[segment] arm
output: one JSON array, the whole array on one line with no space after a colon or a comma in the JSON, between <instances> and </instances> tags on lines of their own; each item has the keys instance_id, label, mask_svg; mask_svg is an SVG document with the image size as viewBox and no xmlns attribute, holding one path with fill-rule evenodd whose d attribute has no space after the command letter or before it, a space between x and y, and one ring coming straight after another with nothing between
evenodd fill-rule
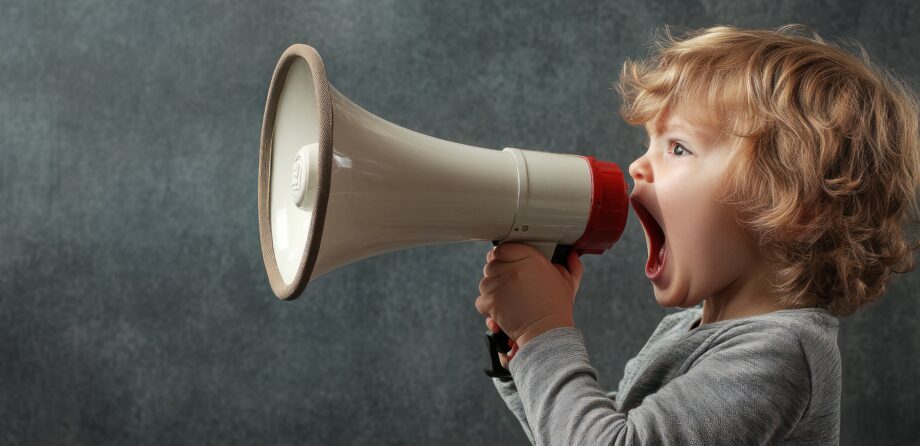
<instances>
[{"instance_id":1,"label":"arm","mask_svg":"<svg viewBox=\"0 0 920 446\"><path fill-rule=\"evenodd\" d=\"M531 444L536 444L534 438L531 428L527 420L523 404L514 381L509 379L504 379L493 378L493 382L499 394L502 398L508 408L518 420L524 432ZM615 401L617 391L607 392L606 396L611 402Z\"/></svg>"},{"instance_id":2,"label":"arm","mask_svg":"<svg viewBox=\"0 0 920 446\"><path fill-rule=\"evenodd\" d=\"M613 403L597 386L596 373L589 363L580 332L573 328L556 328L535 338L520 350L510 366L526 416L530 420L535 443L540 445L573 444L708 444L761 444L781 441L793 428L807 407L810 393L810 383L808 367L797 339L780 327L746 331L743 326L732 328L719 336L717 341L695 360L686 373L668 382L626 415L616 411Z\"/></svg>"},{"instance_id":3,"label":"arm","mask_svg":"<svg viewBox=\"0 0 920 446\"><path fill-rule=\"evenodd\" d=\"M510 411L513 413L520 423L524 432L531 444L536 444L530 427L526 417L524 409L518 392L513 380L505 380L493 378L494 384L499 394L505 402Z\"/></svg>"}]
</instances>

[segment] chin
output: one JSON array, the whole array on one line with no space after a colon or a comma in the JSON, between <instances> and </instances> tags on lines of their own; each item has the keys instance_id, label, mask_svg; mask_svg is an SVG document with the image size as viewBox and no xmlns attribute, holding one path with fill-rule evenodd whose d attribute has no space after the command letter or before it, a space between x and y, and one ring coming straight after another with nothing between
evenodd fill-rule
<instances>
[{"instance_id":1,"label":"chin","mask_svg":"<svg viewBox=\"0 0 920 446\"><path fill-rule=\"evenodd\" d=\"M658 304L663 307L672 307L679 306L683 299L678 299L671 293L665 290L661 290L656 287L655 286L654 291L655 297Z\"/></svg>"},{"instance_id":2,"label":"chin","mask_svg":"<svg viewBox=\"0 0 920 446\"><path fill-rule=\"evenodd\" d=\"M668 308L670 307L687 308L695 306L698 302L690 297L685 291L669 289L659 289L658 287L654 287L654 293L656 300L660 306Z\"/></svg>"}]
</instances>

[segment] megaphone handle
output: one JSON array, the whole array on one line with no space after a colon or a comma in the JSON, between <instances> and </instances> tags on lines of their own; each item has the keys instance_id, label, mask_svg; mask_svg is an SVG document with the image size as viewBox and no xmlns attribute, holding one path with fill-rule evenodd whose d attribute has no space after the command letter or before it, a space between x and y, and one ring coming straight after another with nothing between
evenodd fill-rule
<instances>
[{"instance_id":1,"label":"megaphone handle","mask_svg":"<svg viewBox=\"0 0 920 446\"><path fill-rule=\"evenodd\" d=\"M513 342L504 331L500 330L496 332L492 332L488 329L485 334L490 356L492 370L485 369L486 376L503 379L511 379L510 371L506 369L502 366L498 356L499 352L506 355L512 348ZM546 255L550 252L546 248L552 246L545 243L530 243L545 255L550 258L552 263L560 264L567 268L567 258L571 249L571 245L555 245L551 255ZM499 242L493 240L493 246L497 246Z\"/></svg>"}]
</instances>

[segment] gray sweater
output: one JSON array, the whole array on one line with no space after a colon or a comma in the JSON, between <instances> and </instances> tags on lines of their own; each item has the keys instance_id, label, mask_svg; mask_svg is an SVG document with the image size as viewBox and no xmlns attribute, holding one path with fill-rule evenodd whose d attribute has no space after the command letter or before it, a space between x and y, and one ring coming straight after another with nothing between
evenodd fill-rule
<instances>
[{"instance_id":1,"label":"gray sweater","mask_svg":"<svg viewBox=\"0 0 920 446\"><path fill-rule=\"evenodd\" d=\"M752 317L720 321L697 326L702 310L699 306L666 316L636 357L628 361L617 392L604 393L597 385L597 372L591 367L580 330L573 328L557 328L540 335L523 347L509 365L513 380L494 380L497 390L520 422L531 443L542 445L658 445L839 444L841 368L837 342L838 319L821 308L782 310Z\"/></svg>"}]
</instances>

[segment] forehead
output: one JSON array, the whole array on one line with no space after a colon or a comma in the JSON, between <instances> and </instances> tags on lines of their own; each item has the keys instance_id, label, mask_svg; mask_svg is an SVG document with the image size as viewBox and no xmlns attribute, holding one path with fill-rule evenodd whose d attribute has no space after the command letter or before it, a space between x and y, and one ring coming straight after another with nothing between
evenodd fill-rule
<instances>
[{"instance_id":1,"label":"forehead","mask_svg":"<svg viewBox=\"0 0 920 446\"><path fill-rule=\"evenodd\" d=\"M701 142L713 142L717 140L721 132L715 118L705 108L695 109L686 106L663 111L655 118L645 123L644 127L650 138L656 138L669 133L679 133Z\"/></svg>"}]
</instances>

